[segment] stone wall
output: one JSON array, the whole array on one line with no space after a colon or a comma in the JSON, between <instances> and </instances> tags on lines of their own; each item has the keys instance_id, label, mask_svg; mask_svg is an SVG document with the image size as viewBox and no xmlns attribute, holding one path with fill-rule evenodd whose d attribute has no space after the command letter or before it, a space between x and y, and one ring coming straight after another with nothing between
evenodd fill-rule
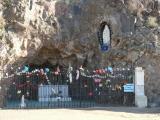
<instances>
[{"instance_id":1,"label":"stone wall","mask_svg":"<svg viewBox=\"0 0 160 120\"><path fill-rule=\"evenodd\" d=\"M159 48L158 44L160 39L160 26L159 28L160 20L160 12L157 8L154 0L81 0L31 0L7 0L3 1L0 1L0 19L4 20L0 24L0 69L6 71L12 66L15 68L20 65L30 63L41 64L48 61L52 64L58 63L67 65L70 63L74 66L79 66L85 61L87 61L87 67L92 68L105 66L109 64L115 66L129 66L133 65L143 67L145 70L145 84L146 94L151 102L153 102L160 98L160 88L157 86L160 84L159 73ZM111 26L112 34L112 49L107 52L103 52L99 49L99 45L97 37L97 32L102 22L106 22Z\"/></svg>"}]
</instances>

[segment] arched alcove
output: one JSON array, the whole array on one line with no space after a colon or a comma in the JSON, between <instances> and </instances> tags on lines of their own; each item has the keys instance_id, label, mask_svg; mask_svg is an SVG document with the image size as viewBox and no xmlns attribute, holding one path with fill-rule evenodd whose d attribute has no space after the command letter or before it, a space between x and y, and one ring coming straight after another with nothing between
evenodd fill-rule
<instances>
[{"instance_id":1,"label":"arched alcove","mask_svg":"<svg viewBox=\"0 0 160 120\"><path fill-rule=\"evenodd\" d=\"M111 29L110 25L106 22L102 22L100 25L98 32L98 37L99 43L101 47L102 50L106 51L110 49L111 45Z\"/></svg>"}]
</instances>

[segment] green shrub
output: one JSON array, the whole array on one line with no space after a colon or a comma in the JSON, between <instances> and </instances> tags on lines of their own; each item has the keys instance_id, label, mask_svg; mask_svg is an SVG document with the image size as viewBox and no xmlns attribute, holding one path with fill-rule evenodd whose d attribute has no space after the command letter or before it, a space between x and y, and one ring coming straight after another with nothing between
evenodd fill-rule
<instances>
[{"instance_id":1,"label":"green shrub","mask_svg":"<svg viewBox=\"0 0 160 120\"><path fill-rule=\"evenodd\" d=\"M8 8L9 7L11 6L12 2L11 0L3 0L3 5Z\"/></svg>"}]
</instances>

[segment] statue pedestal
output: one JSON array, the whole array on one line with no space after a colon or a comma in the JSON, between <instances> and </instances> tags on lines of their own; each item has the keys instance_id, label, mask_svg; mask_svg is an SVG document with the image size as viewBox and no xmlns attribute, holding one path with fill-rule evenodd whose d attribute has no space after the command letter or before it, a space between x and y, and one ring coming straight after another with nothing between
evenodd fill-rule
<instances>
[{"instance_id":1,"label":"statue pedestal","mask_svg":"<svg viewBox=\"0 0 160 120\"><path fill-rule=\"evenodd\" d=\"M145 96L144 85L144 71L141 67L137 67L135 70L135 105L140 108L143 108L147 107L147 97Z\"/></svg>"},{"instance_id":2,"label":"statue pedestal","mask_svg":"<svg viewBox=\"0 0 160 120\"><path fill-rule=\"evenodd\" d=\"M38 88L38 94L39 102L49 102L64 101L71 101L71 97L68 96L68 85L40 85Z\"/></svg>"},{"instance_id":3,"label":"statue pedestal","mask_svg":"<svg viewBox=\"0 0 160 120\"><path fill-rule=\"evenodd\" d=\"M147 107L147 97L144 95L135 95L135 102L136 106L140 108L144 108Z\"/></svg>"}]
</instances>

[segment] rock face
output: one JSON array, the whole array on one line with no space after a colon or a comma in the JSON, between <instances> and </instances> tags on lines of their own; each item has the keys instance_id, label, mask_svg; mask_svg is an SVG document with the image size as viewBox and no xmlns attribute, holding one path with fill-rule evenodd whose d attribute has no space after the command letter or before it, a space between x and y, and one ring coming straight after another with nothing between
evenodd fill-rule
<instances>
[{"instance_id":1,"label":"rock face","mask_svg":"<svg viewBox=\"0 0 160 120\"><path fill-rule=\"evenodd\" d=\"M53 64L57 63L67 65L70 63L74 66L79 66L86 60L88 68L101 67L109 64L115 66L131 66L129 65L141 66L145 69L146 73L145 85L146 93L150 101L155 102L153 101L160 97L160 87L159 89L160 81L159 53L160 48L158 43L160 42L160 9L157 0L84 0L4 0L0 2L0 70L6 71L11 66L16 67L20 65L31 63L38 64L42 64L46 62ZM97 32L102 22L107 22L110 27L112 32L111 49L107 52L103 52L100 50L97 36Z\"/></svg>"}]
</instances>

